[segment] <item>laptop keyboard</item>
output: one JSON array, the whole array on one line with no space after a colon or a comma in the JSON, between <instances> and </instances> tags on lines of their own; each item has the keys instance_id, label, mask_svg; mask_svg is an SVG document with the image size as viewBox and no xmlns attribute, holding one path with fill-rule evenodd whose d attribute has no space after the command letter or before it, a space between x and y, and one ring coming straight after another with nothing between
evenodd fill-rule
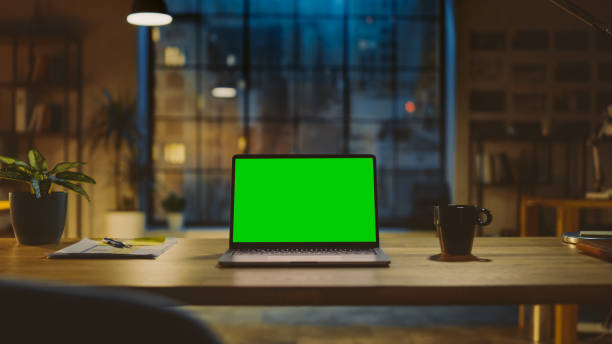
<instances>
[{"instance_id":1,"label":"laptop keyboard","mask_svg":"<svg viewBox=\"0 0 612 344\"><path fill-rule=\"evenodd\" d=\"M375 254L375 250L371 248L252 248L250 249L238 249L234 250L234 254L242 254L265 255L331 255L364 254Z\"/></svg>"}]
</instances>

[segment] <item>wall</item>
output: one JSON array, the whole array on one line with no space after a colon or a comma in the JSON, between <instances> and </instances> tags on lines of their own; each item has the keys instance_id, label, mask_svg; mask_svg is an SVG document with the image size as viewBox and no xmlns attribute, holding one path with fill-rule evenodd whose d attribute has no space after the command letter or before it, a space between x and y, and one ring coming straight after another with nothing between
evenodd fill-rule
<instances>
[{"instance_id":1,"label":"wall","mask_svg":"<svg viewBox=\"0 0 612 344\"><path fill-rule=\"evenodd\" d=\"M517 0L509 1L457 0L456 7L458 63L457 68L457 126L455 174L455 203L475 203L474 188L470 199L469 166L474 163L474 156L469 156L470 138L469 122L475 120L494 120L509 126L513 123L536 123L544 133L552 123L587 122L592 128L602 120L601 105L612 102L612 80L605 75L612 56L608 46L602 47L594 30L559 9L547 1ZM584 152L579 148L572 148L572 155L566 155L564 142L551 145L550 183L535 187L534 192L539 195L560 196L568 194L580 197L583 186L590 188L592 184L589 154L587 150L587 169L583 171L580 163ZM490 234L498 234L504 230L517 230L517 215L518 193L511 185L485 188L483 205L495 213L494 224L487 229ZM523 153L528 155L533 146L531 140L526 143L501 142L487 145L485 150L491 153L505 152L514 165ZM612 3L605 0L583 0L579 4L604 22L612 22ZM542 159L535 159L532 166L525 166L536 170ZM473 93L479 91L494 91L484 97ZM482 105L474 105L474 97L481 99ZM575 160L567 161L568 156Z\"/></svg>"},{"instance_id":2,"label":"wall","mask_svg":"<svg viewBox=\"0 0 612 344\"><path fill-rule=\"evenodd\" d=\"M41 0L41 13L43 17L58 18L77 23L83 39L83 104L84 126L87 127L102 102L102 88L108 89L115 94L128 94L135 97L137 93L136 75L137 51L136 38L137 28L124 21L131 7L131 1L122 0L89 1L75 0ZM95 178L99 184L85 187L93 200L89 203L83 199L83 235L94 235L102 233L104 222L104 211L114 207L113 193L108 191L112 187L110 182L111 168L109 156L103 147L91 154L88 145L87 134L85 137L84 161L88 162L83 171ZM35 0L3 0L0 6L0 22L28 21L34 13ZM67 225L68 234L73 237L76 232L76 217L75 206L76 196L71 196L69 203L69 213ZM52 153L62 149L60 142L46 144L44 151L51 152L50 161L62 158ZM74 156L75 146L70 145L71 156ZM6 57L0 56L0 65Z\"/></svg>"}]
</instances>

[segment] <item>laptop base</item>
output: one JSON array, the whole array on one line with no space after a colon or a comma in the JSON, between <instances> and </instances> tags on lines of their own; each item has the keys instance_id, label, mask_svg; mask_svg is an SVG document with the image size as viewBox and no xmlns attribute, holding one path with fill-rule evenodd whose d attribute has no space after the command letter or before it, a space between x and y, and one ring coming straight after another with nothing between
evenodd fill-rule
<instances>
[{"instance_id":1,"label":"laptop base","mask_svg":"<svg viewBox=\"0 0 612 344\"><path fill-rule=\"evenodd\" d=\"M355 254L319 255L315 254L311 255L306 254L292 255L280 255L276 254L272 255L260 254L243 254L239 250L229 249L224 254L219 260L219 266L226 267L268 267L272 266L283 267L293 267L297 266L314 267L328 266L329 267L338 266L345 267L349 266L358 267L385 267L390 265L390 258L379 248L372 248L372 254Z\"/></svg>"}]
</instances>

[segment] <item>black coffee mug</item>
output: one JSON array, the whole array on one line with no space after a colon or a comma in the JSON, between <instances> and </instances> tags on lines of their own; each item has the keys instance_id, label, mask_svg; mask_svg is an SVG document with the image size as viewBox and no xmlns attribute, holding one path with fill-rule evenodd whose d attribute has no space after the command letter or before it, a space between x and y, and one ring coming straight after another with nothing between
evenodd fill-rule
<instances>
[{"instance_id":1,"label":"black coffee mug","mask_svg":"<svg viewBox=\"0 0 612 344\"><path fill-rule=\"evenodd\" d=\"M439 237L442 254L451 255L470 255L471 253L474 235L474 226L479 225L484 226L490 224L492 220L492 216L488 209L470 205L458 205L450 204L446 206L434 206L434 227L437 232ZM483 213L486 217L484 222L481 217Z\"/></svg>"}]
</instances>

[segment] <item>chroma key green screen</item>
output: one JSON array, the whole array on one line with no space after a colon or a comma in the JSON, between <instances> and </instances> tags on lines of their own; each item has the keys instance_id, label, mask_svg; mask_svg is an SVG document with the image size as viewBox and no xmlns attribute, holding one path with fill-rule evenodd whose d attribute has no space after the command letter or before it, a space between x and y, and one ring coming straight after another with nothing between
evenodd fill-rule
<instances>
[{"instance_id":1,"label":"chroma key green screen","mask_svg":"<svg viewBox=\"0 0 612 344\"><path fill-rule=\"evenodd\" d=\"M373 157L329 158L308 157L296 158L245 158L235 157L235 164L233 226L233 243L271 242L376 242L376 228L374 166Z\"/></svg>"}]
</instances>

